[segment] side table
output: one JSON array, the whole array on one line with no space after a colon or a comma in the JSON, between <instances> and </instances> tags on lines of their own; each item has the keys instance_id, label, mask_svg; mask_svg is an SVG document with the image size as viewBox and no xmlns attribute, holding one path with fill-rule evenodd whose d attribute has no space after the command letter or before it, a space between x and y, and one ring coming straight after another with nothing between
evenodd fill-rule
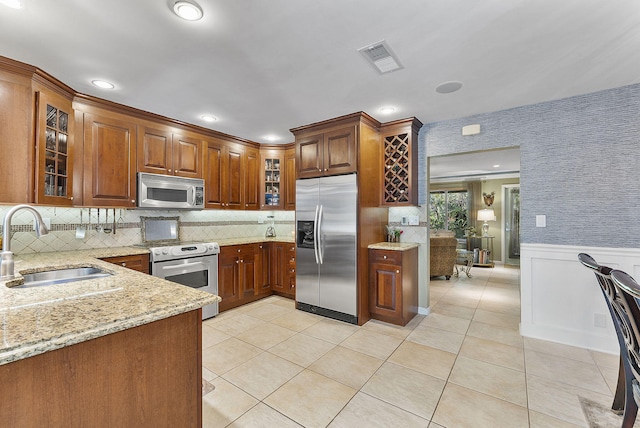
<instances>
[{"instance_id":1,"label":"side table","mask_svg":"<svg viewBox=\"0 0 640 428\"><path fill-rule=\"evenodd\" d=\"M456 261L454 266L455 268L455 276L459 277L458 263L464 266L460 269L468 276L466 277L471 278L470 270L473 265L474 256L473 251L471 251L460 249L456 249L457 256Z\"/></svg>"}]
</instances>

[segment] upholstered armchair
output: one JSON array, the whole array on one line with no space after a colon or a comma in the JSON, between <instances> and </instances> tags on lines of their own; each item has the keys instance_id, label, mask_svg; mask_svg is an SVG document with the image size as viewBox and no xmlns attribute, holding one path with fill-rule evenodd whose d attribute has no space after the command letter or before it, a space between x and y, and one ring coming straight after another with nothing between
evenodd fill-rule
<instances>
[{"instance_id":1,"label":"upholstered armchair","mask_svg":"<svg viewBox=\"0 0 640 428\"><path fill-rule=\"evenodd\" d=\"M445 276L446 280L449 280L453 273L457 256L456 249L458 243L456 237L451 235L447 236L438 235L430 237L430 277L441 276Z\"/></svg>"}]
</instances>

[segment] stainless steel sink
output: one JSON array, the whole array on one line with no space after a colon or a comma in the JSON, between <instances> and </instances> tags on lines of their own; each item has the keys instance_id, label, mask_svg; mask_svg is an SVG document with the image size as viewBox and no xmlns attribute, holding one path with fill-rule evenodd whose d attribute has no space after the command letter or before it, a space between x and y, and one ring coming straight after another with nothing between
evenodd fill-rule
<instances>
[{"instance_id":1,"label":"stainless steel sink","mask_svg":"<svg viewBox=\"0 0 640 428\"><path fill-rule=\"evenodd\" d=\"M45 286L70 282L99 278L113 275L110 273L95 267L80 267L78 268L72 268L39 272L23 275L24 279L24 283L18 286L24 288L30 287Z\"/></svg>"}]
</instances>

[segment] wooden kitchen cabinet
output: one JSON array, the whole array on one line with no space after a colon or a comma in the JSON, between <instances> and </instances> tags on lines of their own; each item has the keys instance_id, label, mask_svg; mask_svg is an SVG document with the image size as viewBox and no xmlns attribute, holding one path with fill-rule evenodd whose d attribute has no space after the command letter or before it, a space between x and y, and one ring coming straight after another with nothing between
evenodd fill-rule
<instances>
[{"instance_id":1,"label":"wooden kitchen cabinet","mask_svg":"<svg viewBox=\"0 0 640 428\"><path fill-rule=\"evenodd\" d=\"M51 91L41 90L36 92L37 117L36 124L35 203L57 206L71 206L73 202L73 144L75 119L71 100Z\"/></svg>"},{"instance_id":2,"label":"wooden kitchen cabinet","mask_svg":"<svg viewBox=\"0 0 640 428\"><path fill-rule=\"evenodd\" d=\"M195 137L173 133L168 129L148 127L141 127L138 134L137 149L137 172L143 172L194 178L203 178L202 166L203 162L203 140Z\"/></svg>"},{"instance_id":3,"label":"wooden kitchen cabinet","mask_svg":"<svg viewBox=\"0 0 640 428\"><path fill-rule=\"evenodd\" d=\"M261 156L260 181L261 185L260 192L260 208L270 210L280 210L284 208L283 187L285 177L284 170L284 149L270 148L260 150Z\"/></svg>"},{"instance_id":4,"label":"wooden kitchen cabinet","mask_svg":"<svg viewBox=\"0 0 640 428\"><path fill-rule=\"evenodd\" d=\"M274 243L268 243L264 243L258 244L258 253L259 275L255 291L256 295L269 295L272 291L272 274L273 270L272 251Z\"/></svg>"},{"instance_id":5,"label":"wooden kitchen cabinet","mask_svg":"<svg viewBox=\"0 0 640 428\"><path fill-rule=\"evenodd\" d=\"M296 194L296 154L295 145L292 146L285 149L284 162L284 186L283 190L284 202L284 210L295 210Z\"/></svg>"},{"instance_id":6,"label":"wooden kitchen cabinet","mask_svg":"<svg viewBox=\"0 0 640 428\"><path fill-rule=\"evenodd\" d=\"M136 207L136 136L137 126L135 122L108 115L102 115L95 113L84 113L84 163L83 204L87 206L104 207Z\"/></svg>"},{"instance_id":7,"label":"wooden kitchen cabinet","mask_svg":"<svg viewBox=\"0 0 640 428\"><path fill-rule=\"evenodd\" d=\"M144 273L149 274L150 272L150 262L148 254L140 254L138 255L129 255L125 256L113 257L102 258L101 260Z\"/></svg>"},{"instance_id":8,"label":"wooden kitchen cabinet","mask_svg":"<svg viewBox=\"0 0 640 428\"><path fill-rule=\"evenodd\" d=\"M9 427L42 427L47 426L70 427L121 427L125 426L166 427L202 427L202 310L195 310L131 328L6 364L0 366L0 383L2 425Z\"/></svg>"},{"instance_id":9,"label":"wooden kitchen cabinet","mask_svg":"<svg viewBox=\"0 0 640 428\"><path fill-rule=\"evenodd\" d=\"M357 171L357 149L356 145L357 135L357 128L353 124L336 129L328 130L323 133L296 135L296 154L297 178L307 178L341 174Z\"/></svg>"},{"instance_id":10,"label":"wooden kitchen cabinet","mask_svg":"<svg viewBox=\"0 0 640 428\"><path fill-rule=\"evenodd\" d=\"M209 208L242 210L243 209L258 209L259 190L258 185L259 169L259 150L234 143L215 139L217 140L207 140L205 144L204 165L205 190L206 194L205 207Z\"/></svg>"},{"instance_id":11,"label":"wooden kitchen cabinet","mask_svg":"<svg viewBox=\"0 0 640 428\"><path fill-rule=\"evenodd\" d=\"M286 297L295 298L295 244L291 243L275 242L272 245L272 288L275 293Z\"/></svg>"},{"instance_id":12,"label":"wooden kitchen cabinet","mask_svg":"<svg viewBox=\"0 0 640 428\"><path fill-rule=\"evenodd\" d=\"M417 137L422 124L416 117L382 124L380 131L383 147L383 166L381 206L397 206L418 205L418 150Z\"/></svg>"},{"instance_id":13,"label":"wooden kitchen cabinet","mask_svg":"<svg viewBox=\"0 0 640 428\"><path fill-rule=\"evenodd\" d=\"M369 310L372 318L398 325L404 326L417 314L418 302L418 248L415 247L404 251L369 249Z\"/></svg>"},{"instance_id":14,"label":"wooden kitchen cabinet","mask_svg":"<svg viewBox=\"0 0 640 428\"><path fill-rule=\"evenodd\" d=\"M260 289L261 269L260 253L259 244L242 244L244 245L222 246L219 256L218 285L219 296L223 298L219 305L219 310L222 311L247 303L261 297L257 291Z\"/></svg>"}]
</instances>

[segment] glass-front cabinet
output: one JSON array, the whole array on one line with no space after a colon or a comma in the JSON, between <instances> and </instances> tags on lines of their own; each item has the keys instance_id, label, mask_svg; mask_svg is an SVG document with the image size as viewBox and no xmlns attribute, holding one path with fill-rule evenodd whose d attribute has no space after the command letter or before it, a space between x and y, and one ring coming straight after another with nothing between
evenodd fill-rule
<instances>
[{"instance_id":1,"label":"glass-front cabinet","mask_svg":"<svg viewBox=\"0 0 640 428\"><path fill-rule=\"evenodd\" d=\"M71 150L74 119L71 101L56 94L40 91L37 96L38 104L37 134L36 187L36 202L57 205L72 205L73 196L72 189Z\"/></svg>"},{"instance_id":2,"label":"glass-front cabinet","mask_svg":"<svg viewBox=\"0 0 640 428\"><path fill-rule=\"evenodd\" d=\"M261 151L261 160L262 164L261 177L261 199L260 208L265 210L272 209L283 209L284 205L282 194L284 183L284 176L283 172L284 166L284 150L280 149L267 149Z\"/></svg>"}]
</instances>

